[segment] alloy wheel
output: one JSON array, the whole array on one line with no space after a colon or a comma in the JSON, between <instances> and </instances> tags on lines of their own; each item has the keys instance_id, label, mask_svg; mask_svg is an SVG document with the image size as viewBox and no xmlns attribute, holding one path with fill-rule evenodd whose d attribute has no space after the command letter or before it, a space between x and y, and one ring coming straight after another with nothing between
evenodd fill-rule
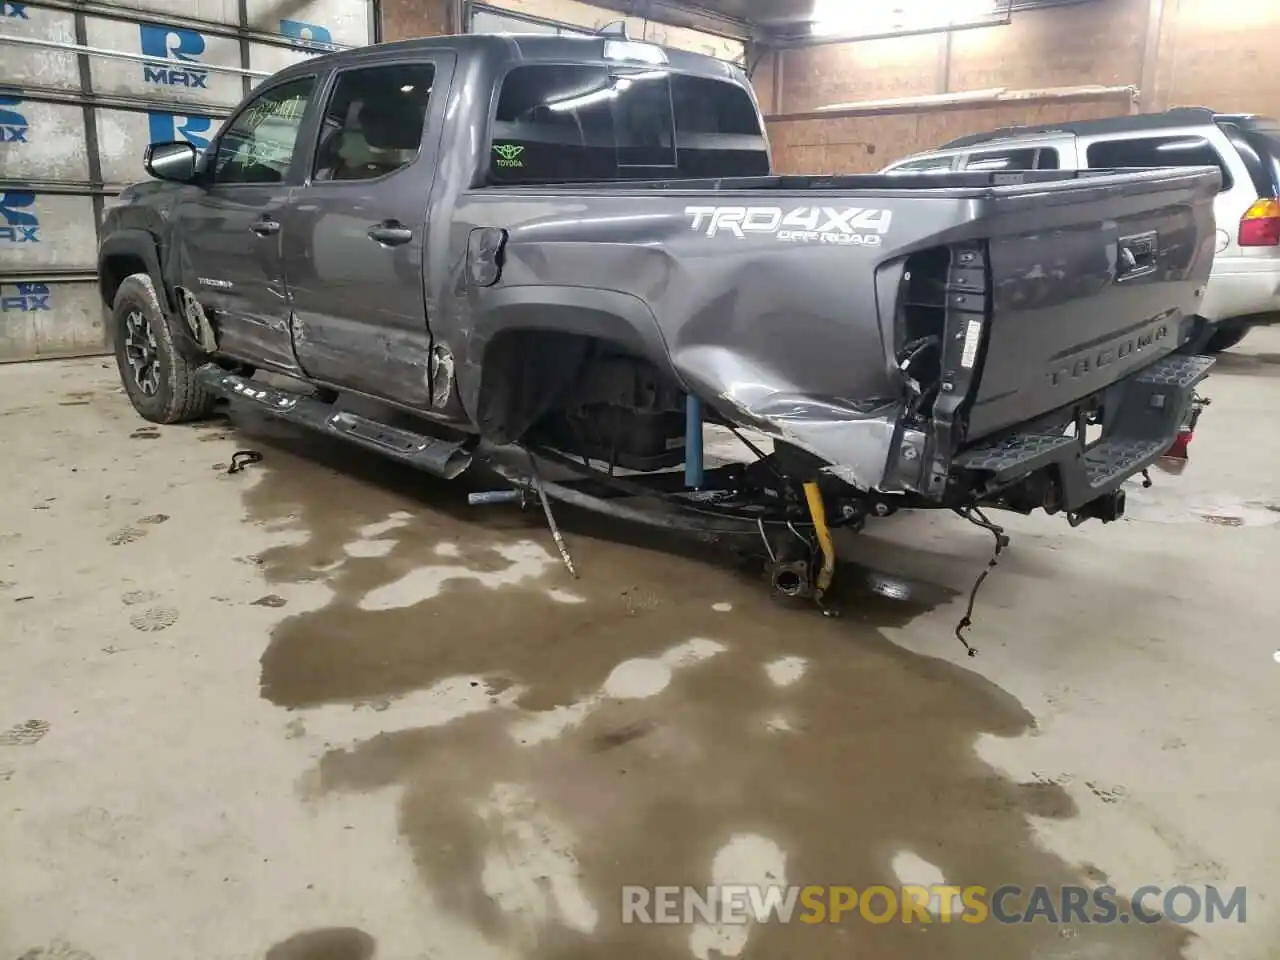
<instances>
[{"instance_id":1,"label":"alloy wheel","mask_svg":"<svg viewBox=\"0 0 1280 960\"><path fill-rule=\"evenodd\" d=\"M131 310L125 319L125 330L124 347L126 358L132 371L135 383L144 395L152 396L157 393L160 385L160 367L159 350L154 331L147 317L139 310Z\"/></svg>"}]
</instances>

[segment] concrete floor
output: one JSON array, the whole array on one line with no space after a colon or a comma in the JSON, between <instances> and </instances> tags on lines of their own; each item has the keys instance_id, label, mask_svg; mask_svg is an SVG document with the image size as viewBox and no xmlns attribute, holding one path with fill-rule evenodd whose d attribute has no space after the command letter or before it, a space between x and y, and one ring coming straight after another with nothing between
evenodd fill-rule
<instances>
[{"instance_id":1,"label":"concrete floor","mask_svg":"<svg viewBox=\"0 0 1280 960\"><path fill-rule=\"evenodd\" d=\"M982 654L968 660L952 634L970 584L987 560L991 538L951 516L897 516L854 544L847 615L838 621L782 606L733 567L634 542L632 532L570 517L566 525L582 579L569 579L537 517L503 507L467 509L459 491L346 448L240 417L196 427L151 429L132 413L106 361L57 362L0 368L0 440L7 482L0 515L0 957L39 960L234 958L378 960L628 957L871 958L1274 958L1280 891L1278 585L1280 330L1258 332L1220 363L1188 469L1131 493L1127 522L1074 529L1053 518L1011 519L1013 546L983 591L971 635ZM1105 879L1120 889L1180 883L1249 887L1248 923L1138 926L868 926L637 927L620 924L620 885L729 882L1058 884ZM224 473L233 451L250 446L266 458L237 476Z\"/></svg>"}]
</instances>

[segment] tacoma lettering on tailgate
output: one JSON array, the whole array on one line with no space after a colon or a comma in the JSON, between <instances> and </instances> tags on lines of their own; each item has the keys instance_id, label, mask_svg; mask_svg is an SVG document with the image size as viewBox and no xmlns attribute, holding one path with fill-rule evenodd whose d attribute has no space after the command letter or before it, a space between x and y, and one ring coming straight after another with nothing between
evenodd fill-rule
<instances>
[{"instance_id":1,"label":"tacoma lettering on tailgate","mask_svg":"<svg viewBox=\"0 0 1280 960\"><path fill-rule=\"evenodd\" d=\"M1160 321L1134 334L1126 336L1099 349L1090 350L1050 370L1051 383L1055 387L1069 381L1081 379L1096 371L1144 350L1167 338L1170 333L1168 322Z\"/></svg>"}]
</instances>

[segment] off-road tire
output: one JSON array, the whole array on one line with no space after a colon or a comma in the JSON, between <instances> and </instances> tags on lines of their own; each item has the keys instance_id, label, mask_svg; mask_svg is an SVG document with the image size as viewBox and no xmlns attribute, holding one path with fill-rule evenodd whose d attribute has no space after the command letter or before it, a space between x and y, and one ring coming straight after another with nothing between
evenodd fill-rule
<instances>
[{"instance_id":1,"label":"off-road tire","mask_svg":"<svg viewBox=\"0 0 1280 960\"><path fill-rule=\"evenodd\" d=\"M145 419L155 423L170 424L194 421L206 417L211 411L216 399L196 379L195 372L200 364L200 358L188 355L176 340L168 318L160 304L151 277L145 273L134 273L123 280L115 296L112 314L114 350L122 383L135 410ZM136 367L138 350L135 344L145 342L144 352L154 355L155 369L140 378ZM145 320L146 333L139 336L139 317Z\"/></svg>"},{"instance_id":2,"label":"off-road tire","mask_svg":"<svg viewBox=\"0 0 1280 960\"><path fill-rule=\"evenodd\" d=\"M1249 332L1250 327L1241 327L1237 328L1225 327L1217 330L1210 336L1203 353L1210 354L1217 354L1233 347L1240 343Z\"/></svg>"}]
</instances>

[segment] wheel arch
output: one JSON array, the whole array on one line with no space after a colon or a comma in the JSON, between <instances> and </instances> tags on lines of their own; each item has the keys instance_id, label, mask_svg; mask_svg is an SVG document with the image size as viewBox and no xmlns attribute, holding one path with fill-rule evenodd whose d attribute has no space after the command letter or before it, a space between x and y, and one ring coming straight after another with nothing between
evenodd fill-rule
<instances>
[{"instance_id":1,"label":"wheel arch","mask_svg":"<svg viewBox=\"0 0 1280 960\"><path fill-rule=\"evenodd\" d=\"M136 273L145 273L149 275L162 308L172 314L174 306L163 280L157 239L145 230L129 228L115 231L102 240L98 257L99 289L104 303L110 309L120 286L127 277Z\"/></svg>"},{"instance_id":2,"label":"wheel arch","mask_svg":"<svg viewBox=\"0 0 1280 960\"><path fill-rule=\"evenodd\" d=\"M645 301L624 292L591 288L544 286L520 286L495 290L487 297L482 311L473 314L474 348L466 368L459 371L459 392L464 405L482 434L499 442L514 442L575 385L587 360L598 350L610 349L645 360L679 383L655 318Z\"/></svg>"}]
</instances>

